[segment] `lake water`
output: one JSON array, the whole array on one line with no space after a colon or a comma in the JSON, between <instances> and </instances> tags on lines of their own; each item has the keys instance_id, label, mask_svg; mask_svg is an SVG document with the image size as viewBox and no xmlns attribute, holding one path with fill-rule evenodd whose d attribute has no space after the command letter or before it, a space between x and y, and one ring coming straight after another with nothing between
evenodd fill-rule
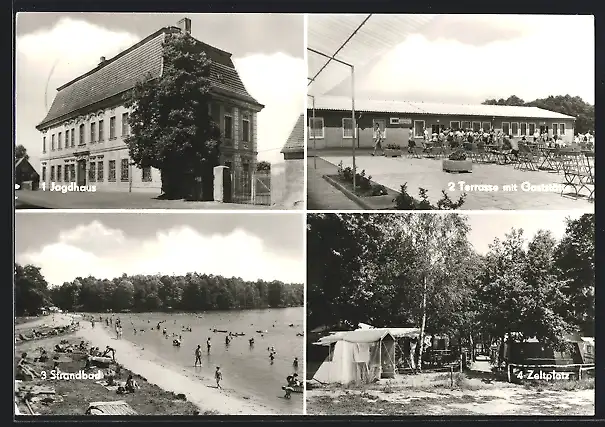
<instances>
[{"instance_id":1,"label":"lake water","mask_svg":"<svg viewBox=\"0 0 605 427\"><path fill-rule=\"evenodd\" d=\"M203 379L213 380L216 366L220 366L223 376L222 384L225 389L234 391L238 395L251 397L284 414L302 414L302 394L293 394L290 400L283 398L284 392L280 389L286 382L286 376L294 372L293 361L296 356L299 361L298 373L302 380L304 357L303 353L304 337L296 335L303 332L304 308L294 308L232 311L218 311L193 314L185 313L153 313L119 314L123 327L123 339L127 339L169 362L178 366ZM203 367L194 367L194 350L201 344ZM211 331L215 329L246 334L233 338L228 346L225 341L226 333ZM173 333L182 337L181 347L173 346ZM269 357L268 347L274 347L276 352L273 364ZM211 338L211 352L207 352L206 341ZM160 321L164 321L159 331L155 328ZM251 337L256 341L252 347L249 343ZM183 331L189 326L193 332ZM165 327L167 331L166 338L162 332ZM261 334L255 331L268 331Z\"/></svg>"}]
</instances>

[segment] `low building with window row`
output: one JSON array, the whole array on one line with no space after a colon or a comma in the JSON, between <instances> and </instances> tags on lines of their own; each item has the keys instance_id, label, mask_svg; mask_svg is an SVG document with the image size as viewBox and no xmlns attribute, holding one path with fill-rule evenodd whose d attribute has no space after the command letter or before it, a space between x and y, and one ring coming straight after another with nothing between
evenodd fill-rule
<instances>
[{"instance_id":1,"label":"low building with window row","mask_svg":"<svg viewBox=\"0 0 605 427\"><path fill-rule=\"evenodd\" d=\"M373 146L374 125L378 123L384 134L385 144L398 144L406 147L410 138L410 129L412 129L412 137L420 141L424 138L425 128L430 135L446 128L459 129L471 129L477 132L495 130L519 139L525 136L529 140L537 131L541 133L548 132L549 136L557 135L567 142L572 142L574 134L575 117L533 107L486 105L462 105L393 101L361 100L355 99L356 136L358 135L356 146L360 148L369 148ZM346 97L315 97L315 109L308 108L308 149L350 148L354 136L351 99Z\"/></svg>"},{"instance_id":2,"label":"low building with window row","mask_svg":"<svg viewBox=\"0 0 605 427\"><path fill-rule=\"evenodd\" d=\"M167 34L178 32L191 33L191 21L185 17L178 25L162 28L109 60L102 57L97 67L58 88L58 92L45 118L36 127L42 134L41 182L75 182L79 185L95 185L98 191L159 191L161 187L160 171L150 168L139 169L130 161L128 149L124 141L129 134L128 116L130 112L124 105L124 96L142 79L161 78L163 67L163 43ZM210 114L222 130L221 163L234 169L255 170L257 161L257 115L264 107L247 92L231 59L231 54L196 40L211 61L210 78L212 84Z\"/></svg>"}]
</instances>

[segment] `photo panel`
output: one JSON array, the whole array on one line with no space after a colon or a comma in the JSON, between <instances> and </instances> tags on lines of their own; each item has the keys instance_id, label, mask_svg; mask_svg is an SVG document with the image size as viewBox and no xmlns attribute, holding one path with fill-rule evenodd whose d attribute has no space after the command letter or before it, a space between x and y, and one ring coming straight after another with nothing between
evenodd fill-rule
<instances>
[{"instance_id":1,"label":"photo panel","mask_svg":"<svg viewBox=\"0 0 605 427\"><path fill-rule=\"evenodd\" d=\"M303 415L304 351L305 216L301 213L99 213L27 212L16 213L15 268L15 415Z\"/></svg>"},{"instance_id":2,"label":"photo panel","mask_svg":"<svg viewBox=\"0 0 605 427\"><path fill-rule=\"evenodd\" d=\"M307 264L306 409L308 415L460 416L529 415L554 416L595 415L595 215L576 211L543 213L531 212L453 213L309 213L307 217Z\"/></svg>"},{"instance_id":3,"label":"photo panel","mask_svg":"<svg viewBox=\"0 0 605 427\"><path fill-rule=\"evenodd\" d=\"M594 16L582 15L346 14L312 14L308 16L307 37L308 86L307 107L307 166L308 206L310 210L577 210L594 213L595 80L594 67ZM571 61L560 63L546 75L541 68L520 65L527 58L541 56L545 45L578 45L577 56L586 59L585 67ZM506 66L493 63L494 55L512 63ZM571 29L553 34L552 27Z\"/></svg>"},{"instance_id":4,"label":"photo panel","mask_svg":"<svg viewBox=\"0 0 605 427\"><path fill-rule=\"evenodd\" d=\"M21 12L16 18L16 209L54 208L63 209L302 209L304 204L304 131L303 120L306 91L303 80L305 66L303 14L55 13Z\"/></svg>"}]
</instances>

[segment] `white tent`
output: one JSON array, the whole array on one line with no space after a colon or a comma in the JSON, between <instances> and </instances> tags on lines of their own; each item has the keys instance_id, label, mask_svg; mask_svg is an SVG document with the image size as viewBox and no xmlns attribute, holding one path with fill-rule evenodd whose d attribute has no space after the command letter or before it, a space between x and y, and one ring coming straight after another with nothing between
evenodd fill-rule
<instances>
[{"instance_id":1,"label":"white tent","mask_svg":"<svg viewBox=\"0 0 605 427\"><path fill-rule=\"evenodd\" d=\"M312 378L323 383L336 383L347 384L355 381L370 382L377 379L394 377L396 370L396 338L408 336L418 336L418 328L369 328L365 324L362 329L348 332L336 332L322 338L314 344L330 347L328 356Z\"/></svg>"}]
</instances>

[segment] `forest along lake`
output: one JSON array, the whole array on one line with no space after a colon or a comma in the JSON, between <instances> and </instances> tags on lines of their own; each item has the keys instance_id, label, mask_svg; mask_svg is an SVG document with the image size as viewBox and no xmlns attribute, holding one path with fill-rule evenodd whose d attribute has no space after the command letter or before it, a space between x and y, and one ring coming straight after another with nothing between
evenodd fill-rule
<instances>
[{"instance_id":1,"label":"forest along lake","mask_svg":"<svg viewBox=\"0 0 605 427\"><path fill-rule=\"evenodd\" d=\"M214 311L198 313L117 313L112 316L120 319L123 327L123 337L159 357L180 367L212 384L216 367L220 366L223 376L222 387L238 396L245 396L254 401L259 401L283 414L302 414L302 394L293 394L290 400L283 398L284 394L281 388L286 382L286 377L295 371L293 365L294 357L299 359L298 373L302 380L303 360L303 321L304 311L303 307L278 309L263 309L232 311ZM201 345L203 367L194 367L196 345ZM246 335L234 337L227 345L225 338L229 332ZM180 347L173 346L173 340L181 335L182 341ZM269 350L273 346L275 350L274 362L270 361ZM211 349L208 354L206 342L211 337ZM254 337L254 345L250 346L249 339ZM161 328L157 330L159 321ZM163 334L164 327L167 333Z\"/></svg>"}]
</instances>

